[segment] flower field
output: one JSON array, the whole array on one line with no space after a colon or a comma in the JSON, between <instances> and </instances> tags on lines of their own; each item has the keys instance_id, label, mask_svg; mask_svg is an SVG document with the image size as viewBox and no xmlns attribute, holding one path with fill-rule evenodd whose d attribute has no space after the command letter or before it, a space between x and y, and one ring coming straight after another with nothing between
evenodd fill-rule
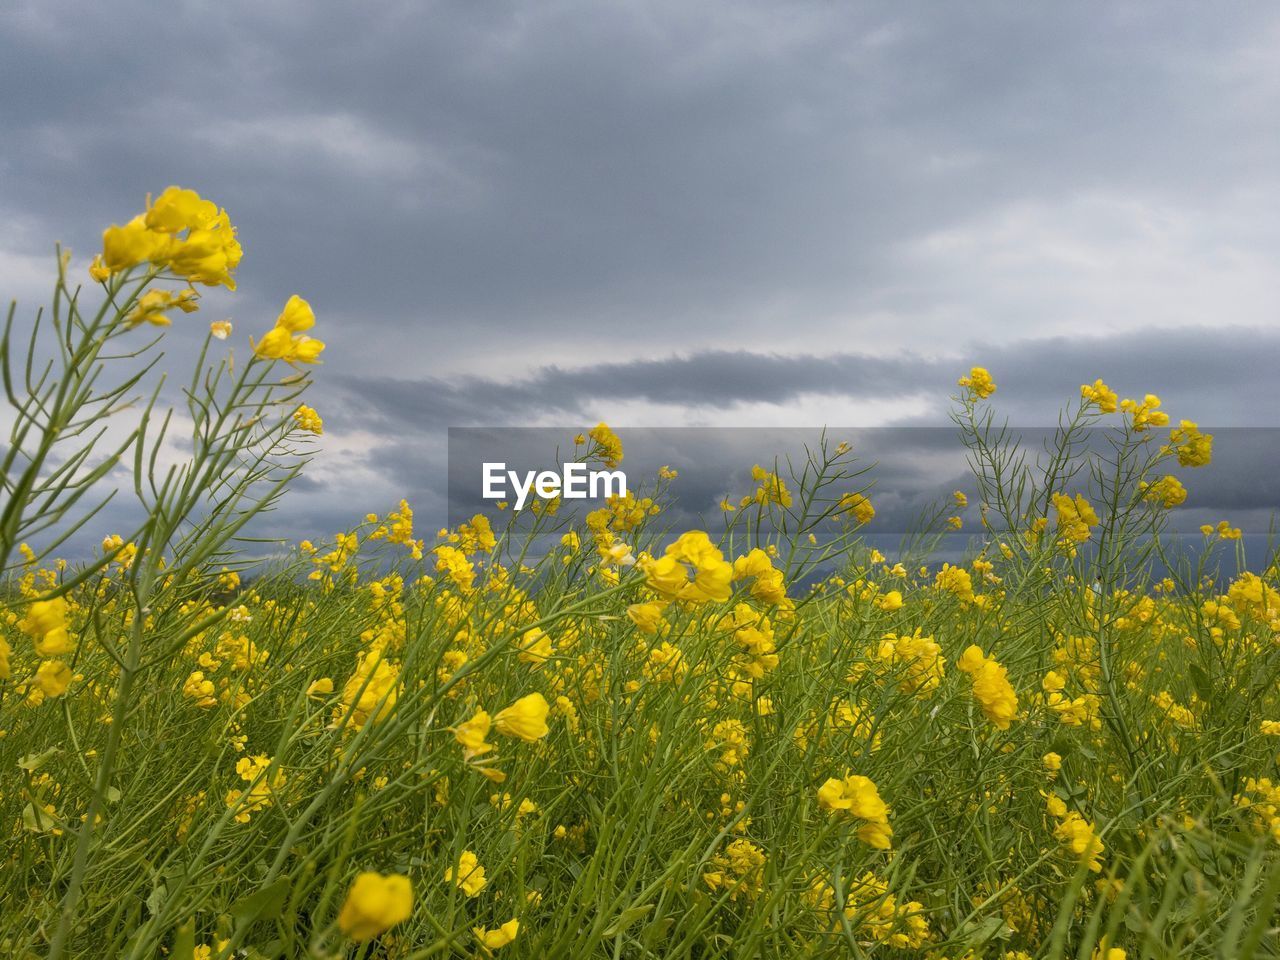
<instances>
[{"instance_id":1,"label":"flower field","mask_svg":"<svg viewBox=\"0 0 1280 960\"><path fill-rule=\"evenodd\" d=\"M1099 379L1067 399L1053 448L1028 453L1000 425L996 371L974 368L958 381L952 416L974 472L928 528L973 533L969 553L940 559L925 536L891 557L869 546L877 493L849 445L832 440L791 465L756 466L751 487L728 491L713 530L670 529L663 516L680 483L669 469L579 518L550 500L423 532L403 501L323 541L280 544L269 561L243 540L307 466L323 416L304 402L324 325L300 296L246 339L230 321L214 322L193 370L170 369L159 351L167 325L198 323L199 287L233 287L241 250L228 214L192 191L169 187L124 226L111 226L83 284L61 257L53 302L37 322L12 310L2 344L7 401L0 552L7 576L0 615L1 954L6 957L266 958L609 957L1243 958L1280 956L1280 598L1275 564L1247 572L1239 532L1224 520L1187 552L1161 535L1189 492L1178 476L1211 461L1213 439L1188 420L1171 421L1153 394L1124 400ZM145 519L85 550L82 535L109 499L131 499ZM615 465L625 459L624 439L603 423L569 441L580 460ZM1081 440L1099 428L1110 438L1102 455ZM173 410L160 378L183 387Z\"/></svg>"}]
</instances>

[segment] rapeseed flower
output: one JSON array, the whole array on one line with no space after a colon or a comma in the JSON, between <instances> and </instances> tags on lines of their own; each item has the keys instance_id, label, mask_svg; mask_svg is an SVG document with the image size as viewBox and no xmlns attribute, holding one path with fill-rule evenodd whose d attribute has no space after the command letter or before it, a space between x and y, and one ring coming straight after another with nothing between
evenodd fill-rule
<instances>
[{"instance_id":1,"label":"rapeseed flower","mask_svg":"<svg viewBox=\"0 0 1280 960\"><path fill-rule=\"evenodd\" d=\"M1095 404L1102 413L1115 413L1118 406L1118 395L1106 385L1101 379L1097 379L1092 385L1081 385L1080 391L1082 399L1087 403Z\"/></svg>"},{"instance_id":2,"label":"rapeseed flower","mask_svg":"<svg viewBox=\"0 0 1280 960\"><path fill-rule=\"evenodd\" d=\"M483 927L474 927L472 932L482 947L486 952L502 948L514 942L517 937L520 926L518 920L513 918L497 928L490 930Z\"/></svg>"},{"instance_id":3,"label":"rapeseed flower","mask_svg":"<svg viewBox=\"0 0 1280 960\"><path fill-rule=\"evenodd\" d=\"M1008 680L1006 669L993 658L987 658L979 646L971 645L964 652L956 664L957 669L970 675L974 694L984 714L991 723L1001 730L1008 730L1018 711L1018 700L1015 692Z\"/></svg>"},{"instance_id":4,"label":"rapeseed flower","mask_svg":"<svg viewBox=\"0 0 1280 960\"><path fill-rule=\"evenodd\" d=\"M856 829L859 839L876 849L890 849L893 834L888 819L888 807L881 798L875 783L865 776L851 775L842 779L830 778L819 787L817 795L819 806L836 814L842 814L865 822Z\"/></svg>"},{"instance_id":5,"label":"rapeseed flower","mask_svg":"<svg viewBox=\"0 0 1280 960\"><path fill-rule=\"evenodd\" d=\"M446 883L451 882L469 898L477 896L487 884L484 867L480 864L475 854L467 849L460 854L457 865L448 867L443 877Z\"/></svg>"},{"instance_id":6,"label":"rapeseed flower","mask_svg":"<svg viewBox=\"0 0 1280 960\"><path fill-rule=\"evenodd\" d=\"M528 742L533 742L546 736L549 731L546 721L549 711L549 705L541 693L532 693L519 699L510 706L498 712L493 719L493 726L499 733Z\"/></svg>"},{"instance_id":7,"label":"rapeseed flower","mask_svg":"<svg viewBox=\"0 0 1280 960\"><path fill-rule=\"evenodd\" d=\"M251 339L251 345L257 357L270 360L282 360L291 364L299 363L312 364L319 362L318 357L325 348L325 343L302 333L315 325L315 316L309 302L294 294L287 302L271 330L255 343Z\"/></svg>"},{"instance_id":8,"label":"rapeseed flower","mask_svg":"<svg viewBox=\"0 0 1280 960\"><path fill-rule=\"evenodd\" d=\"M991 396L996 390L996 385L990 374L985 368L976 366L971 368L969 374L960 378L956 383L960 386L965 388L971 397L977 399L985 399Z\"/></svg>"},{"instance_id":9,"label":"rapeseed flower","mask_svg":"<svg viewBox=\"0 0 1280 960\"><path fill-rule=\"evenodd\" d=\"M398 874L385 875L374 872L362 872L354 879L338 918L338 925L342 932L355 942L362 942L372 939L411 916L413 903L411 884L408 877Z\"/></svg>"}]
</instances>

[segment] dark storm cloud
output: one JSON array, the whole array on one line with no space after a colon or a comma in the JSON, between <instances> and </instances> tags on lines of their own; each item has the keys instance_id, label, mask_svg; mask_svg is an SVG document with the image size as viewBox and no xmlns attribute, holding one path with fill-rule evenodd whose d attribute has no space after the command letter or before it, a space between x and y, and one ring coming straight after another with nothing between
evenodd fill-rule
<instances>
[{"instance_id":1,"label":"dark storm cloud","mask_svg":"<svg viewBox=\"0 0 1280 960\"><path fill-rule=\"evenodd\" d=\"M265 314L292 292L305 290L334 323L327 335L362 373L379 367L361 356L388 355L395 370L506 353L503 343L543 341L547 356L622 342L633 356L655 340L784 345L818 334L909 340L912 326L936 333L958 300L1010 336L1072 319L1074 304L1054 302L1052 275L1037 316L1019 316L1020 303L972 287L963 263L920 265L911 251L946 232L1018 203L1038 204L1020 244L1052 228L1061 204L1096 194L1143 198L1121 224L1157 222L1167 210L1208 218L1245 194L1252 211L1273 203L1280 134L1272 120L1280 88L1263 52L1276 18L1265 6L1236 8L1230 18L1194 5L1158 9L1135 4L910 6L888 3L566 3L176 4L157 17L148 3L98 5L43 0L9 8L0 35L3 141L0 206L36 252L54 235L91 250L97 227L137 208L144 193L168 182L192 183L232 208L246 243L240 315ZM1213 221L1214 243L1280 247L1270 226ZM1110 206L1074 227L1101 244L1116 227ZM1160 322L1161 316L1115 316L1116 327Z\"/></svg>"},{"instance_id":2,"label":"dark storm cloud","mask_svg":"<svg viewBox=\"0 0 1280 960\"><path fill-rule=\"evenodd\" d=\"M968 363L988 365L1001 383L1000 405L1016 423L1047 424L1083 379L1101 376L1125 394L1160 393L1171 411L1213 424L1272 424L1280 292L1280 124L1280 14L1264 4L1213 10L1203 5L829 2L593 3L180 3L32 1L0 9L0 296L41 297L53 238L90 254L104 225L136 212L145 193L175 182L194 186L229 207L247 249L236 297L210 296L199 318L235 317L237 339L266 327L289 293L312 299L328 349L314 398L332 429L306 489L265 520L272 530L322 533L407 494L425 511L443 507L444 428L464 424L592 422L615 400L675 421L724 423L820 397L845 417L862 403L902 401L901 423L945 423L945 398ZM175 362L191 355L198 330L173 328L165 343ZM1232 504L1250 500L1245 476L1217 493Z\"/></svg>"},{"instance_id":3,"label":"dark storm cloud","mask_svg":"<svg viewBox=\"0 0 1280 960\"><path fill-rule=\"evenodd\" d=\"M945 422L945 398L955 391L955 377L974 363L989 367L1000 384L999 405L1016 422L1028 425L1054 422L1060 406L1077 395L1081 381L1100 377L1126 396L1158 393L1174 416L1226 425L1280 425L1275 405L1268 402L1280 369L1280 332L1227 327L1167 331L1151 330L1105 338L1053 338L983 346L937 359L906 352L885 356L837 352L821 355L714 351L577 367L548 366L519 379L472 377L414 380L341 378L321 388L335 393L340 418L351 424L373 422L393 431L439 432L443 427L527 422L561 415L567 424L595 418L600 407L618 399L713 409L758 401L783 406L813 394L869 400L930 394L938 405L934 414L913 419L921 423Z\"/></svg>"},{"instance_id":4,"label":"dark storm cloud","mask_svg":"<svg viewBox=\"0 0 1280 960\"><path fill-rule=\"evenodd\" d=\"M1157 391L1174 419L1194 419L1217 436L1214 465L1183 476L1193 495L1179 515L1180 530L1228 517L1254 531L1266 532L1280 503L1280 426L1273 408L1255 401L1271 392L1280 363L1280 335L1237 329L1148 332L1100 340L1042 340L934 361L915 356L784 356L723 352L584 368L546 368L519 382L480 379L341 383L333 400L339 417L397 437L365 454L378 470L438 509L445 501L449 478L440 424L494 426L515 421L559 424L525 431L496 429L486 459L526 461L524 469L542 468L574 432L596 421L599 404L620 399L675 403L703 410L765 400L783 409L814 393L830 398L881 399L925 392L938 400L933 416L900 418L896 425L869 428L858 422L795 423L793 429L649 429L645 422L619 425L623 435L641 442L628 464L632 477L650 477L662 463L679 469L682 517L691 522L711 510L723 495L748 491L750 464L801 454L825 426L833 439L850 439L872 470L865 481L874 485L883 530L905 532L928 506L955 489L973 489L958 431L947 425L945 397L954 391L955 377L972 363L986 363L1000 381L994 407L1019 431L1032 458L1041 451L1063 405L1078 397L1081 370L1099 374L1125 396ZM478 496L478 474L469 493ZM1095 449L1107 451L1100 436Z\"/></svg>"}]
</instances>

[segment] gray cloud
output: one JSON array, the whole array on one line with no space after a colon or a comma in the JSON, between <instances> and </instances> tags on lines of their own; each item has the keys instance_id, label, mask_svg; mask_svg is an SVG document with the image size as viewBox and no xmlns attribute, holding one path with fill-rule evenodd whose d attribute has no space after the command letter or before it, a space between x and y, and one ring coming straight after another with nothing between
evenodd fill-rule
<instances>
[{"instance_id":1,"label":"gray cloud","mask_svg":"<svg viewBox=\"0 0 1280 960\"><path fill-rule=\"evenodd\" d=\"M147 192L172 181L195 184L233 210L247 245L241 314L265 313L298 289L311 294L351 369L399 373L518 366L518 356L576 362L605 349L630 357L727 344L757 351L811 337L825 344L913 346L921 337L975 340L1085 327L1101 332L1165 323L1262 322L1280 301L1269 265L1280 248L1276 212L1280 69L1265 55L1280 19L1265 6L1238 8L1228 17L1201 7L1085 4L1034 10L999 2L954 8L876 3L549 4L383 3L319 11L311 4L190 3L153 18L144 3L102 6L44 0L10 8L0 40L0 79L5 85L2 209L25 223L23 247L57 235L89 250L98 225L126 216Z\"/></svg>"},{"instance_id":2,"label":"gray cloud","mask_svg":"<svg viewBox=\"0 0 1280 960\"><path fill-rule=\"evenodd\" d=\"M1280 502L1277 424L1274 412L1247 399L1266 394L1280 364L1280 336L1229 328L1213 330L1154 331L1110 338L1032 341L933 360L910 354L880 357L852 354L786 356L721 352L576 368L547 367L519 381L484 379L331 383L339 429L363 424L396 440L374 446L363 456L377 471L441 515L447 482L443 426L493 426L537 422L556 425L526 431L496 430L497 441L484 448L491 459L526 460L525 469L543 465L574 432L596 422L602 401L674 402L695 424L700 414L719 412L718 423L745 423L732 412L736 404L766 401L784 412L814 393L828 401L897 398L919 393L933 397L933 413L904 415L882 427L859 421L791 422L791 429L655 428L642 420L619 425L641 444L628 463L634 478L650 477L663 462L675 466L684 475L676 488L686 523L711 509L723 494L748 490L750 464L798 454L804 442L813 443L824 426L835 439L852 439L870 464L884 529L907 530L924 507L955 489L973 489L957 430L947 425L946 407L957 375L974 363L987 363L1000 385L993 401L1000 416L1025 433L1027 447L1034 455L1065 404L1077 398L1081 380L1101 376L1124 395L1159 394L1174 419L1193 419L1218 436L1215 465L1184 477L1193 495L1178 517L1181 530L1226 517L1264 534Z\"/></svg>"},{"instance_id":3,"label":"gray cloud","mask_svg":"<svg viewBox=\"0 0 1280 960\"><path fill-rule=\"evenodd\" d=\"M1194 4L924 5L871 2L551 3L375 2L359 6L183 1L158 16L140 0L98 6L75 0L27 0L0 10L0 215L0 294L42 297L53 238L90 254L104 224L128 218L146 194L172 182L195 186L230 209L247 249L236 296L210 296L203 313L256 333L294 291L314 301L329 349L315 395L332 430L306 490L268 522L273 530L330 530L404 492L438 508L447 425L612 420L705 423L846 420L917 425L944 422L945 398L968 363L990 366L1002 386L998 399L1016 423L1046 423L1083 380L1101 376L1124 393L1158 392L1175 414L1221 425L1273 425L1274 371L1280 358L1280 126L1280 13L1263 4L1220 10ZM176 362L190 356L197 330L174 328L166 344Z\"/></svg>"},{"instance_id":4,"label":"gray cloud","mask_svg":"<svg viewBox=\"0 0 1280 960\"><path fill-rule=\"evenodd\" d=\"M1172 330L1152 329L1109 337L1053 338L985 345L936 358L905 352L881 356L847 352L779 354L721 350L575 367L546 366L517 379L478 376L411 380L340 377L321 387L334 392L346 424L372 421L397 431L438 431L447 426L503 424L561 415L569 423L595 419L603 403L622 399L712 409L759 402L784 406L812 394L869 400L929 393L937 406L931 415L898 418L918 422L945 422L945 398L955 391L955 378L975 363L989 367L1000 384L999 402L1014 420L1029 426L1054 422L1061 405L1078 396L1079 383L1101 377L1123 394L1139 397L1156 391L1176 417L1236 426L1276 425L1275 409L1257 401L1273 386L1280 363L1280 332L1226 327Z\"/></svg>"}]
</instances>

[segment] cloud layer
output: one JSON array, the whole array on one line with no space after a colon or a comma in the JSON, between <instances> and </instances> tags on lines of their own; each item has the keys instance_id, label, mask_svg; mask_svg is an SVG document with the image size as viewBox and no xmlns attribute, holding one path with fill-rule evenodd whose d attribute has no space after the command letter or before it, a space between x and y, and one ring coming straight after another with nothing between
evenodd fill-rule
<instances>
[{"instance_id":1,"label":"cloud layer","mask_svg":"<svg viewBox=\"0 0 1280 960\"><path fill-rule=\"evenodd\" d=\"M40 302L55 237L87 256L104 225L127 217L168 182L193 185L231 210L247 250L236 297L210 297L205 313L237 318L237 333L265 328L289 293L309 296L330 346L316 398L332 431L311 483L277 519L317 532L404 494L439 497L445 427L466 424L578 424L600 418L639 425L865 425L945 422L945 398L958 372L973 361L994 369L1011 418L1043 424L1082 380L1102 376L1126 393L1159 392L1174 413L1221 425L1274 424L1272 375L1280 356L1280 57L1280 14L1265 5L1219 9L1127 3L1030 6L997 2L909 7L889 2L540 3L386 2L323 9L303 2L152 5L27 0L0 13L0 216L0 296ZM196 331L173 330L169 347L176 366L189 356Z\"/></svg>"}]
</instances>

